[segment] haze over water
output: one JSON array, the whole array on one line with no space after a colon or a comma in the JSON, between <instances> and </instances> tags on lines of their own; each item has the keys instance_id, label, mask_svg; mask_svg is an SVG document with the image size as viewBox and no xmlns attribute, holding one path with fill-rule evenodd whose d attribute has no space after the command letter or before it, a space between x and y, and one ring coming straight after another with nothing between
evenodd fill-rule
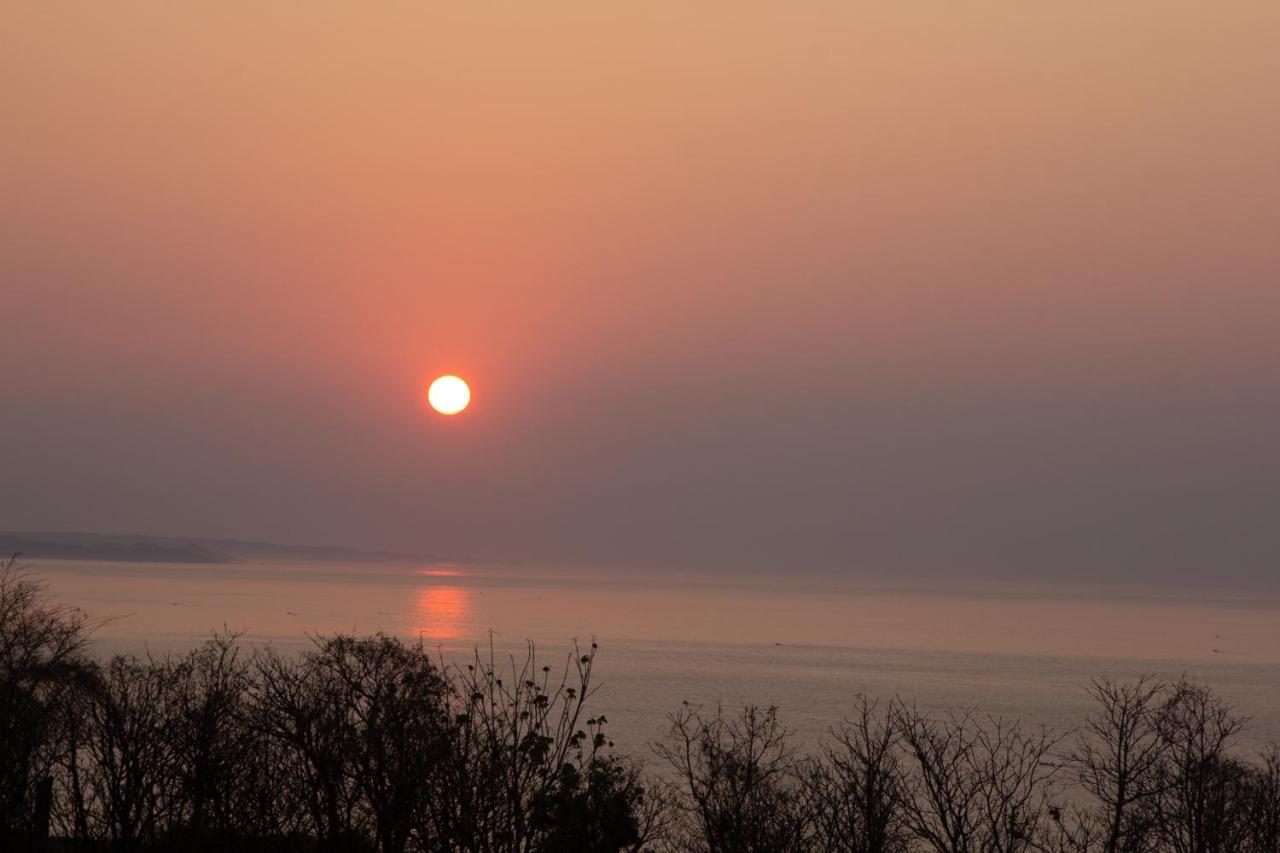
<instances>
[{"instance_id":1,"label":"haze over water","mask_svg":"<svg viewBox=\"0 0 1280 853\"><path fill-rule=\"evenodd\" d=\"M103 652L184 649L223 627L246 631L247 640L293 647L306 643L306 633L382 631L422 639L446 659L459 662L477 648L487 653L491 634L500 655L519 654L526 640L536 643L548 664L559 665L571 638L601 643L596 677L603 686L594 712L608 714L622 746L638 749L660 733L663 717L685 700L710 705L779 704L788 722L810 739L845 714L857 692L914 699L931 708L966 707L1066 729L1078 724L1088 708L1083 688L1093 676L1184 675L1205 681L1255 717L1246 741L1280 736L1280 596L1248 592L1100 587L1043 584L840 581L827 578L680 578L669 574L573 573L439 565L419 568L373 564L254 563L221 565L39 561L38 570L59 597L98 616L117 617L96 634Z\"/></svg>"}]
</instances>

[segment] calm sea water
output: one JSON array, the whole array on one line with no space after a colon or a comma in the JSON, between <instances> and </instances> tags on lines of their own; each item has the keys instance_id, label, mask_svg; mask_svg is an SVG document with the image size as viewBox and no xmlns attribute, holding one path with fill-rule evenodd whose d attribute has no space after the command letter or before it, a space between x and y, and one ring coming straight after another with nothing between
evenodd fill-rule
<instances>
[{"instance_id":1,"label":"calm sea water","mask_svg":"<svg viewBox=\"0 0 1280 853\"><path fill-rule=\"evenodd\" d=\"M528 641L551 666L564 662L573 639L599 642L595 712L606 714L618 746L639 754L664 731L665 716L685 701L711 706L778 705L785 721L808 741L845 715L857 693L909 698L928 708L965 707L1067 730L1079 723L1089 708L1084 688L1093 676L1184 675L1206 682L1254 717L1248 741L1280 739L1280 596L1032 585L853 582L791 579L749 582L590 574L578 577L497 569L336 564L241 564L222 566L41 561L34 568L61 600L111 620L94 635L99 652L185 650L222 627L245 631L248 640L300 647L311 632L386 632L421 638L447 658L461 658L492 643L500 655L522 655Z\"/></svg>"}]
</instances>

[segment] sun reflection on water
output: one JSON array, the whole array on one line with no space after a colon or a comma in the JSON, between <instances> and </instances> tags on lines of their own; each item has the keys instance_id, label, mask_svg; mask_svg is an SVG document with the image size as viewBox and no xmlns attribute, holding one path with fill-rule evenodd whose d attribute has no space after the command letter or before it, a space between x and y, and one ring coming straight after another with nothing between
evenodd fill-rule
<instances>
[{"instance_id":1,"label":"sun reflection on water","mask_svg":"<svg viewBox=\"0 0 1280 853\"><path fill-rule=\"evenodd\" d=\"M468 588L453 586L427 586L417 593L415 605L415 632L425 638L440 640L457 639L465 635L473 614L472 592Z\"/></svg>"}]
</instances>

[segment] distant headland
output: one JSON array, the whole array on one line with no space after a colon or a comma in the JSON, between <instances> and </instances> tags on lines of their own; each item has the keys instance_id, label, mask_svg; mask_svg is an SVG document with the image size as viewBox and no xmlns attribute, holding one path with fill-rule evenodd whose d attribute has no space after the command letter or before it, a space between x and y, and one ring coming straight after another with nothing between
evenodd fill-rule
<instances>
[{"instance_id":1,"label":"distant headland","mask_svg":"<svg viewBox=\"0 0 1280 853\"><path fill-rule=\"evenodd\" d=\"M72 532L0 532L0 555L20 553L29 558L156 563L224 564L267 561L350 562L435 562L436 558L429 555L323 546L302 546L228 539Z\"/></svg>"}]
</instances>

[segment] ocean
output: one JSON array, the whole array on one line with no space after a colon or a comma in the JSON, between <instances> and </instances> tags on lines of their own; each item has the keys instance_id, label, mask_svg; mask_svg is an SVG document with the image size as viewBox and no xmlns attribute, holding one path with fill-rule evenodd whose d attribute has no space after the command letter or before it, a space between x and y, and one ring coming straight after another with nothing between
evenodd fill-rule
<instances>
[{"instance_id":1,"label":"ocean","mask_svg":"<svg viewBox=\"0 0 1280 853\"><path fill-rule=\"evenodd\" d=\"M886 699L897 696L934 712L963 708L1067 732L1081 724L1091 705L1086 689L1092 677L1185 676L1207 684L1253 718L1240 743L1245 749L1280 737L1280 595L1246 592L1034 584L825 579L800 575L768 578L682 577L668 573L562 572L473 566L321 563L153 564L41 560L31 566L58 599L105 621L93 634L96 654L183 651L222 629L244 631L245 641L300 649L316 633L381 631L421 640L446 662L461 662L477 651L522 659L531 642L541 663L563 667L574 643L598 642L591 713L607 715L611 735L622 751L643 757L665 731L666 717L684 702L734 711L747 704L775 705L800 744L812 744L847 713L859 693Z\"/></svg>"}]
</instances>

